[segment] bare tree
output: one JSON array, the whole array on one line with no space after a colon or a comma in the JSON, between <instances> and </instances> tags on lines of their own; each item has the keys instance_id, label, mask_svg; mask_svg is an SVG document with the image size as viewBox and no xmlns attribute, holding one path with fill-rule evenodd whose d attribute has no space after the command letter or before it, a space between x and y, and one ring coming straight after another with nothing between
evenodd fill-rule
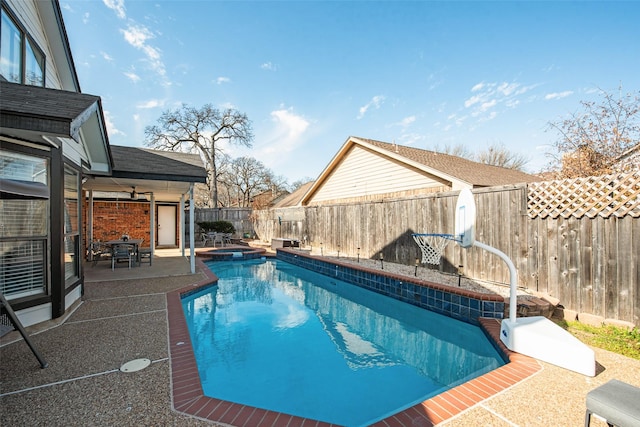
<instances>
[{"instance_id":1,"label":"bare tree","mask_svg":"<svg viewBox=\"0 0 640 427\"><path fill-rule=\"evenodd\" d=\"M529 160L526 156L521 155L517 153L511 152L501 143L494 143L485 150L478 152L475 157L479 163L501 167L514 170L523 171L525 166Z\"/></svg>"},{"instance_id":2,"label":"bare tree","mask_svg":"<svg viewBox=\"0 0 640 427\"><path fill-rule=\"evenodd\" d=\"M615 168L615 162L624 153L640 142L640 90L624 94L619 86L617 95L600 90L602 100L598 103L591 101L580 101L582 111L570 114L567 118L548 123L548 129L559 132L559 139L552 145L556 152L549 155L553 158L549 166L553 170L560 168L559 176L567 178L571 177L590 176L611 173Z\"/></svg>"},{"instance_id":3,"label":"bare tree","mask_svg":"<svg viewBox=\"0 0 640 427\"><path fill-rule=\"evenodd\" d=\"M227 187L234 204L240 207L247 207L251 206L252 197L260 193L269 189L268 182L270 173L266 167L259 161L251 157L240 157L235 159L231 162L227 171L221 178L221 182Z\"/></svg>"},{"instance_id":4,"label":"bare tree","mask_svg":"<svg viewBox=\"0 0 640 427\"><path fill-rule=\"evenodd\" d=\"M529 159L524 156L511 152L501 143L494 143L485 150L480 151L475 154L464 145L460 144L454 146L446 145L441 150L437 144L434 151L450 155L464 158L486 164L516 170L523 171Z\"/></svg>"},{"instance_id":5,"label":"bare tree","mask_svg":"<svg viewBox=\"0 0 640 427\"><path fill-rule=\"evenodd\" d=\"M290 187L291 192L293 192L297 190L301 187L309 182L314 181L314 179L309 177L304 177L293 182Z\"/></svg>"},{"instance_id":6,"label":"bare tree","mask_svg":"<svg viewBox=\"0 0 640 427\"><path fill-rule=\"evenodd\" d=\"M473 159L474 155L467 147L461 144L458 144L454 146L447 144L441 149L437 143L432 151L434 151L450 155L464 158L469 159Z\"/></svg>"},{"instance_id":7,"label":"bare tree","mask_svg":"<svg viewBox=\"0 0 640 427\"><path fill-rule=\"evenodd\" d=\"M145 132L147 146L170 151L199 153L202 157L209 175L207 183L211 194L210 207L218 207L218 164L217 159L222 153L221 143L226 142L250 147L253 138L251 122L245 114L233 109L218 110L208 103L199 109L184 104L179 108L163 112L156 125L146 127Z\"/></svg>"},{"instance_id":8,"label":"bare tree","mask_svg":"<svg viewBox=\"0 0 640 427\"><path fill-rule=\"evenodd\" d=\"M230 204L236 205L240 207L255 207L263 208L267 206L276 198L283 194L288 193L288 183L285 177L281 176L277 176L261 162L251 157L240 157L231 161L227 167L225 173L221 175L219 180L222 188L228 193Z\"/></svg>"}]
</instances>

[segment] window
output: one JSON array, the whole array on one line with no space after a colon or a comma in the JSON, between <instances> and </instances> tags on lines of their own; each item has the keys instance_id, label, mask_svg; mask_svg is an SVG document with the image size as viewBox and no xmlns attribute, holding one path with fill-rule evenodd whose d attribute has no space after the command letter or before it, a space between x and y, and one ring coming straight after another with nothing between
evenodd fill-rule
<instances>
[{"instance_id":1,"label":"window","mask_svg":"<svg viewBox=\"0 0 640 427\"><path fill-rule=\"evenodd\" d=\"M49 199L39 191L33 193L29 190L30 186L48 184L49 170L48 159L0 150L0 181L5 190L8 182L15 183L22 192L17 191L10 197L0 198L0 291L9 299L47 293L47 279L46 275L48 238Z\"/></svg>"},{"instance_id":2,"label":"window","mask_svg":"<svg viewBox=\"0 0 640 427\"><path fill-rule=\"evenodd\" d=\"M0 75L10 82L38 86L44 86L44 74L45 58L42 52L28 35L16 23L4 7L1 11L0 28Z\"/></svg>"},{"instance_id":3,"label":"window","mask_svg":"<svg viewBox=\"0 0 640 427\"><path fill-rule=\"evenodd\" d=\"M65 167L64 182L64 248L65 284L68 287L75 283L79 276L79 220L80 216L79 205L79 173L69 167Z\"/></svg>"}]
</instances>

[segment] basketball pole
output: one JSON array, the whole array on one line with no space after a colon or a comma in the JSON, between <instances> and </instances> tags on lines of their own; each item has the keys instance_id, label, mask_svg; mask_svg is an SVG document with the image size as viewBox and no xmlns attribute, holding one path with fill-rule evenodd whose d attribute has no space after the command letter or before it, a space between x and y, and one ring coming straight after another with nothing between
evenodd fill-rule
<instances>
[{"instance_id":1,"label":"basketball pole","mask_svg":"<svg viewBox=\"0 0 640 427\"><path fill-rule=\"evenodd\" d=\"M516 323L517 303L517 271L511 259L503 252L493 247L478 241L474 241L473 245L485 250L498 256L507 264L510 274L510 295L509 322Z\"/></svg>"}]
</instances>

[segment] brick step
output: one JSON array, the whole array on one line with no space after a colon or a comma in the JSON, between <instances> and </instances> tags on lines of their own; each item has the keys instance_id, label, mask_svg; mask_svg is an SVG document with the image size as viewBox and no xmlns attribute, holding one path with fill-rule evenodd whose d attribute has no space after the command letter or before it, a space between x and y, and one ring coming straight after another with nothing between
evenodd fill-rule
<instances>
[{"instance_id":1,"label":"brick step","mask_svg":"<svg viewBox=\"0 0 640 427\"><path fill-rule=\"evenodd\" d=\"M556 307L550 302L535 296L521 295L517 297L517 316L522 317L543 316L550 319ZM505 298L505 318L508 317L509 311L509 298Z\"/></svg>"}]
</instances>

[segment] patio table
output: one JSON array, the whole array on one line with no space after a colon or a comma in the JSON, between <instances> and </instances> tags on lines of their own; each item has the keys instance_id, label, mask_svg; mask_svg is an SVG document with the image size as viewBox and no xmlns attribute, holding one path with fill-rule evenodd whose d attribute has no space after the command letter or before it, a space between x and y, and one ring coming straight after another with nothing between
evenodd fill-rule
<instances>
[{"instance_id":1,"label":"patio table","mask_svg":"<svg viewBox=\"0 0 640 427\"><path fill-rule=\"evenodd\" d=\"M128 244L133 246L136 259L135 265L140 267L140 255L139 246L143 241L143 239L130 239L126 240L119 239L115 240L106 241L105 244L111 247L122 244Z\"/></svg>"}]
</instances>

